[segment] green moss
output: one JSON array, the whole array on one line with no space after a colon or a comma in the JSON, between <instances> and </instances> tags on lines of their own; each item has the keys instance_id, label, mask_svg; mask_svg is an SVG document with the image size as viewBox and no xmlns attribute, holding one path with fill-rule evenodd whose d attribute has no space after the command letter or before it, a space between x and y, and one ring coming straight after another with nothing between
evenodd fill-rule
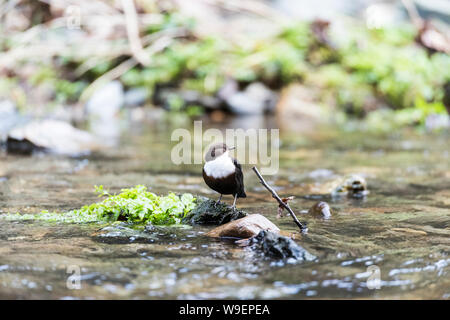
<instances>
[{"instance_id":1,"label":"green moss","mask_svg":"<svg viewBox=\"0 0 450 320\"><path fill-rule=\"evenodd\" d=\"M103 189L103 186L96 187L96 191L99 195L107 197L101 202L84 206L80 209L71 211L64 213L52 213L45 211L38 214L8 214L0 215L0 218L8 220L37 220L54 221L75 223L88 222L99 222L97 221L111 222L121 220L125 220L129 222L148 223L159 225L167 225L180 224L182 218L195 207L195 199L192 195L187 193L180 196L171 193L166 196L158 196L151 192L149 192L145 186L139 185L129 189L122 189L120 194L115 195L111 195Z\"/></svg>"}]
</instances>

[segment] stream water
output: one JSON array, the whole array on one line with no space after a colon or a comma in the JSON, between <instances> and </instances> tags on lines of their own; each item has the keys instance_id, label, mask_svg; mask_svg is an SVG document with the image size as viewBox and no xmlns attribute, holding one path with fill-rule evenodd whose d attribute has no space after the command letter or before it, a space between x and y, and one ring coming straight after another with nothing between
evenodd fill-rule
<instances>
[{"instance_id":1,"label":"stream water","mask_svg":"<svg viewBox=\"0 0 450 320\"><path fill-rule=\"evenodd\" d=\"M184 299L254 299L349 298L450 299L450 169L448 133L428 134L406 131L381 135L361 132L345 132L337 128L326 126L298 132L281 127L280 169L277 175L265 177L281 196L296 196L290 204L301 220L308 223L309 231L297 239L299 244L317 257L316 261L300 263L284 262L261 258L250 251L230 243L205 238L204 233L212 227L195 227L128 236L126 225L108 226L109 233L98 236L103 225L0 220L0 298L43 299ZM200 165L174 165L170 160L170 134L177 125L161 121L145 123L124 122L115 125L108 140L118 138L117 145L85 157L65 157L52 155L16 156L0 153L0 213L11 212L36 213L43 210L67 211L98 200L92 186L101 184L112 192L138 184L146 184L154 193L184 192L217 197L203 182ZM252 213L262 213L286 232L294 234L297 230L290 217L276 218L277 205L266 190L262 187L248 165L243 167L248 198L238 200L238 207ZM361 174L367 180L370 193L363 199L334 199L324 194L332 181L351 173ZM274 118L243 118L229 121L222 127L279 127ZM328 202L333 210L332 219L325 220L301 214L319 199ZM70 278L75 272L82 276L79 289ZM380 279L375 288L366 281ZM225 197L226 202L231 203L231 197ZM204 127L215 127L213 122Z\"/></svg>"}]
</instances>

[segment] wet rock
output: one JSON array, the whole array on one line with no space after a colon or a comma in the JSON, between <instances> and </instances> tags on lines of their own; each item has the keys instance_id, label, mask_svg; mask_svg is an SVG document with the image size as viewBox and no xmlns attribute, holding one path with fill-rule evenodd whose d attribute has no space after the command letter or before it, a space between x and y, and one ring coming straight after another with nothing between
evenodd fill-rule
<instances>
[{"instance_id":1,"label":"wet rock","mask_svg":"<svg viewBox=\"0 0 450 320\"><path fill-rule=\"evenodd\" d=\"M226 101L228 97L229 97L239 92L239 85L237 81L231 78L228 78L222 86L217 93L218 98L219 98L224 101Z\"/></svg>"},{"instance_id":2,"label":"wet rock","mask_svg":"<svg viewBox=\"0 0 450 320\"><path fill-rule=\"evenodd\" d=\"M212 237L221 238L219 237L242 238L249 238L255 236L262 230L266 230L277 233L281 230L269 220L263 216L259 214L252 214L243 218L229 222L210 231L205 235Z\"/></svg>"},{"instance_id":3,"label":"wet rock","mask_svg":"<svg viewBox=\"0 0 450 320\"><path fill-rule=\"evenodd\" d=\"M225 204L221 203L216 206L214 200L208 199L200 199L195 208L183 219L182 223L192 224L221 225L247 216L246 212L239 210L233 211L233 209Z\"/></svg>"},{"instance_id":4,"label":"wet rock","mask_svg":"<svg viewBox=\"0 0 450 320\"><path fill-rule=\"evenodd\" d=\"M432 131L450 127L450 116L447 114L430 114L425 120L425 127L428 131Z\"/></svg>"},{"instance_id":5,"label":"wet rock","mask_svg":"<svg viewBox=\"0 0 450 320\"><path fill-rule=\"evenodd\" d=\"M11 154L26 155L30 155L34 152L46 151L44 150L46 149L38 146L37 146L27 139L26 138L22 139L17 139L10 137L8 137L6 141L6 148L7 152Z\"/></svg>"},{"instance_id":6,"label":"wet rock","mask_svg":"<svg viewBox=\"0 0 450 320\"><path fill-rule=\"evenodd\" d=\"M367 195L369 192L367 188L367 184L364 178L360 176L356 175L350 175L342 180L341 182L337 183L337 186L333 189L331 193L332 197L350 196L356 198L361 198Z\"/></svg>"},{"instance_id":7,"label":"wet rock","mask_svg":"<svg viewBox=\"0 0 450 320\"><path fill-rule=\"evenodd\" d=\"M187 230L191 230L192 228L193 227L187 225L169 226L161 226L149 224L147 224L144 229L145 234L146 233L150 233L154 236L156 236L161 240L168 240L172 241L175 239L185 238L187 234ZM193 234L192 231L191 234Z\"/></svg>"},{"instance_id":8,"label":"wet rock","mask_svg":"<svg viewBox=\"0 0 450 320\"><path fill-rule=\"evenodd\" d=\"M148 91L146 88L140 87L136 87L138 88L132 88L126 91L124 95L124 102L125 106L133 107L143 105L148 97Z\"/></svg>"},{"instance_id":9,"label":"wet rock","mask_svg":"<svg viewBox=\"0 0 450 320\"><path fill-rule=\"evenodd\" d=\"M2 100L4 101L0 101L0 144L2 144L6 141L8 133L15 127L19 125L22 125L26 123L30 120L28 116L27 117L20 115L17 111L15 105L11 101L7 100Z\"/></svg>"},{"instance_id":10,"label":"wet rock","mask_svg":"<svg viewBox=\"0 0 450 320\"><path fill-rule=\"evenodd\" d=\"M30 154L36 151L45 151L59 154L70 155L76 155L85 154L99 147L95 138L87 132L75 128L69 124L61 121L53 120L45 120L41 121L33 121L23 126L12 129L7 136L6 148L9 153L24 154Z\"/></svg>"},{"instance_id":11,"label":"wet rock","mask_svg":"<svg viewBox=\"0 0 450 320\"><path fill-rule=\"evenodd\" d=\"M327 203L323 201L320 201L316 203L308 210L308 214L318 217L322 217L326 219L332 218L331 217L331 210L328 204L329 203Z\"/></svg>"},{"instance_id":12,"label":"wet rock","mask_svg":"<svg viewBox=\"0 0 450 320\"><path fill-rule=\"evenodd\" d=\"M88 115L100 118L111 118L115 116L123 105L124 103L124 90L122 85L120 81L115 80L108 83L98 89L92 94L91 98L87 101L86 106L86 111Z\"/></svg>"},{"instance_id":13,"label":"wet rock","mask_svg":"<svg viewBox=\"0 0 450 320\"><path fill-rule=\"evenodd\" d=\"M267 112L271 112L274 110L278 97L276 93L266 87L264 84L257 82L258 83L253 83L247 86L244 91L236 92L230 95L227 95L223 92L231 91L231 88L223 89L220 94L224 99L230 111L238 115L261 114Z\"/></svg>"},{"instance_id":14,"label":"wet rock","mask_svg":"<svg viewBox=\"0 0 450 320\"><path fill-rule=\"evenodd\" d=\"M13 114L16 112L16 108L15 104L11 101L9 100L0 100L0 117L4 116L5 115Z\"/></svg>"},{"instance_id":15,"label":"wet rock","mask_svg":"<svg viewBox=\"0 0 450 320\"><path fill-rule=\"evenodd\" d=\"M258 234L250 240L250 247L255 250L260 250L267 256L274 258L281 259L287 259L292 258L296 260L303 261L313 261L316 257L308 252L300 246L292 239L278 234L270 231L261 230Z\"/></svg>"},{"instance_id":16,"label":"wet rock","mask_svg":"<svg viewBox=\"0 0 450 320\"><path fill-rule=\"evenodd\" d=\"M450 37L443 31L438 29L436 25L435 25L429 20L425 20L422 27L420 29L416 38L416 41L432 53L439 52L450 54Z\"/></svg>"},{"instance_id":17,"label":"wet rock","mask_svg":"<svg viewBox=\"0 0 450 320\"><path fill-rule=\"evenodd\" d=\"M151 243L158 240L158 236L153 233L129 227L126 223L117 224L105 227L101 229L92 235L93 240L106 243L113 244L137 243Z\"/></svg>"},{"instance_id":18,"label":"wet rock","mask_svg":"<svg viewBox=\"0 0 450 320\"><path fill-rule=\"evenodd\" d=\"M157 226L150 224L144 226L139 223L135 224L127 222L117 222L100 229L90 236L96 241L113 244L136 243L155 243L171 242L175 240L186 238L187 235L192 235L196 234L191 231L192 227L188 226Z\"/></svg>"}]
</instances>

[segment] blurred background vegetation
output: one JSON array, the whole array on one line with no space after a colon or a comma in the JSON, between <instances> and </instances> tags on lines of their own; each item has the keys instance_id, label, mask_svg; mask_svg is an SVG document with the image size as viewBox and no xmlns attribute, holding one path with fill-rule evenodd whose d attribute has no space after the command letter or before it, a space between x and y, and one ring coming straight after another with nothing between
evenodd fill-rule
<instances>
[{"instance_id":1,"label":"blurred background vegetation","mask_svg":"<svg viewBox=\"0 0 450 320\"><path fill-rule=\"evenodd\" d=\"M128 107L150 110L162 108L168 112L185 114L190 117L210 116L219 119L229 114L277 113L345 123L358 118L363 126L385 131L399 126L448 127L448 113L450 109L450 47L448 22L450 10L448 1L326 1L322 2L277 0L268 1L172 0L159 1L155 0L117 1L10 0L0 4L0 114L9 108L24 114L36 116L56 115L76 122L93 112L104 112L114 104L118 110Z\"/></svg>"}]
</instances>

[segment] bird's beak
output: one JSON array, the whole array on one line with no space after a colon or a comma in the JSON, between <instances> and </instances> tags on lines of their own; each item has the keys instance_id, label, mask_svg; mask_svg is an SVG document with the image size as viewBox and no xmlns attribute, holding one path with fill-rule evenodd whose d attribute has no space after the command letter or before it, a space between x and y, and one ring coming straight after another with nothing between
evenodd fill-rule
<instances>
[{"instance_id":1,"label":"bird's beak","mask_svg":"<svg viewBox=\"0 0 450 320\"><path fill-rule=\"evenodd\" d=\"M228 147L228 150L233 150L237 148L234 146L230 146L232 147Z\"/></svg>"}]
</instances>

